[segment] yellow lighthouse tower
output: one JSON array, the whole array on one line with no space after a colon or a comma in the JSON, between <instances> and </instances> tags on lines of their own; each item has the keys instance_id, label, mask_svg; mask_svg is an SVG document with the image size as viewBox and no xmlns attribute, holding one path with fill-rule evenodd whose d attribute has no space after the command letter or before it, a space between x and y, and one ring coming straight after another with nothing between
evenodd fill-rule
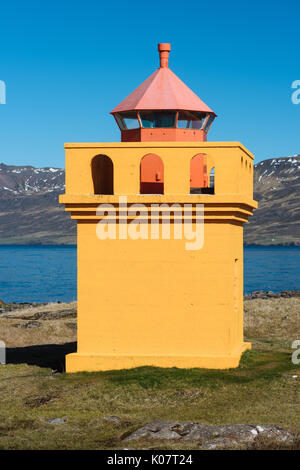
<instances>
[{"instance_id":1,"label":"yellow lighthouse tower","mask_svg":"<svg viewBox=\"0 0 300 470\"><path fill-rule=\"evenodd\" d=\"M121 143L66 143L66 192L59 199L77 222L78 306L78 352L66 356L66 372L131 368L139 366L226 368L238 366L242 352L252 345L243 341L243 225L258 205L253 199L253 156L240 142L207 142L207 134L216 114L168 68L170 44L159 44L160 66L152 75L112 111L121 132Z\"/></svg>"}]
</instances>

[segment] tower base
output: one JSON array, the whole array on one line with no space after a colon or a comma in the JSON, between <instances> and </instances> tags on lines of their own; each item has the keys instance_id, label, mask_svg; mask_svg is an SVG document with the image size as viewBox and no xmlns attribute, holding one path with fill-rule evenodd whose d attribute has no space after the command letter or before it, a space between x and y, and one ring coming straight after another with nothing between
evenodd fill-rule
<instances>
[{"instance_id":1,"label":"tower base","mask_svg":"<svg viewBox=\"0 0 300 470\"><path fill-rule=\"evenodd\" d=\"M66 356L66 372L71 373L86 371L92 372L95 371L117 370L148 366L170 368L174 367L179 368L194 368L217 369L226 369L238 367L242 353L247 350L251 349L251 342L244 342L240 347L233 352L233 354L221 356L144 356L113 356L73 353Z\"/></svg>"}]
</instances>

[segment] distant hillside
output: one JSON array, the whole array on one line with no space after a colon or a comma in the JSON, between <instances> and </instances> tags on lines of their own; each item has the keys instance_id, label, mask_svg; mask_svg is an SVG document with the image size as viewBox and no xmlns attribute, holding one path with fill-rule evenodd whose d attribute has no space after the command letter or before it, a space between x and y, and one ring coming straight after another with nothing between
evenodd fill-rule
<instances>
[{"instance_id":1,"label":"distant hillside","mask_svg":"<svg viewBox=\"0 0 300 470\"><path fill-rule=\"evenodd\" d=\"M295 156L267 159L255 165L254 170L254 199L258 201L259 206L258 210L254 211L254 215L249 219L249 223L245 225L245 243L250 244L260 244L264 245L275 244L295 244L300 245L300 155Z\"/></svg>"},{"instance_id":2,"label":"distant hillside","mask_svg":"<svg viewBox=\"0 0 300 470\"><path fill-rule=\"evenodd\" d=\"M2 163L0 167L0 244L69 244L76 243L76 225L64 211L64 207L58 204L58 195L64 192L65 170L56 168L35 168L31 166L9 166Z\"/></svg>"},{"instance_id":3,"label":"distant hillside","mask_svg":"<svg viewBox=\"0 0 300 470\"><path fill-rule=\"evenodd\" d=\"M76 244L76 225L64 211L64 207L58 204L58 195L64 192L65 173L63 169L49 167L45 168L35 168L31 166L9 166L2 163L0 167L0 244ZM295 156L269 159L256 164L254 170L254 199L259 200L259 208L249 220L249 224L245 224L245 243L266 245L273 244L295 244L300 245L300 155Z\"/></svg>"}]
</instances>

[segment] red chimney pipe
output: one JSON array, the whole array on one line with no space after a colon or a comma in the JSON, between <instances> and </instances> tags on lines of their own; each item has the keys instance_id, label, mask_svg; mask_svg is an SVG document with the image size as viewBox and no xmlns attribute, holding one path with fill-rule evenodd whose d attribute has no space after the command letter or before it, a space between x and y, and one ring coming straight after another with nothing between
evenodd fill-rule
<instances>
[{"instance_id":1,"label":"red chimney pipe","mask_svg":"<svg viewBox=\"0 0 300 470\"><path fill-rule=\"evenodd\" d=\"M169 53L171 49L171 45L168 43L159 43L158 45L158 49L160 57L160 66L161 68L168 67Z\"/></svg>"}]
</instances>

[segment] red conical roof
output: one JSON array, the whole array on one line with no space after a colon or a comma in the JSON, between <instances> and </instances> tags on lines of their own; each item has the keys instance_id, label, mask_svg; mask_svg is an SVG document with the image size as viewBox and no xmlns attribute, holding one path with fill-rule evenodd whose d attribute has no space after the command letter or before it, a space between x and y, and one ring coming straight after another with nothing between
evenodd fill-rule
<instances>
[{"instance_id":1,"label":"red conical roof","mask_svg":"<svg viewBox=\"0 0 300 470\"><path fill-rule=\"evenodd\" d=\"M160 58L160 68L158 69L115 108L110 112L113 113L136 110L179 110L196 111L215 114L200 98L177 77L168 67L168 56L170 49L170 44L159 44Z\"/></svg>"}]
</instances>

